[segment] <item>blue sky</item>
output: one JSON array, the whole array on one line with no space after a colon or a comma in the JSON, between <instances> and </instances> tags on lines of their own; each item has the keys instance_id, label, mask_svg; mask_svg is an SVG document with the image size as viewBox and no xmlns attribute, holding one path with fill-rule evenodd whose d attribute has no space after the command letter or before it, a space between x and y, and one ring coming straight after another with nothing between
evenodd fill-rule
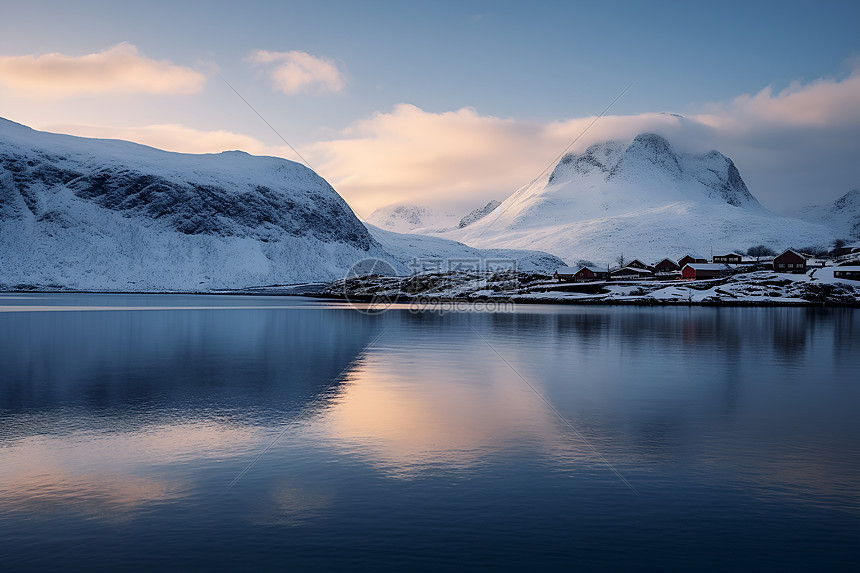
<instances>
[{"instance_id":1,"label":"blue sky","mask_svg":"<svg viewBox=\"0 0 860 573\"><path fill-rule=\"evenodd\" d=\"M200 73L203 82L176 93L142 93L131 88L43 96L2 82L8 70L0 72L0 115L35 127L89 135L125 137L182 151L217 151L231 143L255 152L290 155L278 139L220 80L225 77L295 146L351 201L369 210L387 199L419 201L422 195L398 194L397 185L411 185L408 177L382 182L386 191L367 201L361 200L375 180L360 173L354 162L338 160L335 149L354 150L355 146L326 146L324 142L384 138L375 120L417 121L415 114L397 114L403 103L423 112L418 125L470 108L478 118L496 119L523 137L519 144L528 149L530 135L545 139L546 127L598 114L628 83L633 87L611 110L612 115L632 117L662 111L698 116L715 105L731 108L735 98L771 87L775 95L792 85L810 86L822 80L843 84L857 72L860 50L860 2L324 2L173 2L2 2L5 26L0 38L0 59L56 53L75 58L99 53L123 43L134 46L139 57ZM311 83L291 92L276 88L273 73L299 51L333 67L338 78L327 84ZM771 167L754 158L741 170L754 192L773 208L780 179L763 175ZM194 146L184 148L172 137L155 135L159 125L181 126L205 134L218 131L236 135L235 142L212 137L210 150L203 135ZM860 184L860 173L845 164L836 178L833 165L827 164L826 195L831 199ZM549 161L555 139L537 145L541 153L523 152L522 171L512 170L507 192L515 190L538 167L545 146ZM725 151L743 168L745 147L724 136L700 144ZM505 195L504 178L474 188L475 201ZM792 204L804 204L804 190L797 188L786 195ZM504 164L519 156L513 144L499 159ZM398 172L398 158L392 153L390 170L376 162L373 169ZM258 50L271 54L266 62L250 57ZM446 146L445 135L437 135L437 144ZM690 135L678 139L692 145ZM478 171L467 178L481 180ZM357 178L366 183L350 187Z\"/></svg>"}]
</instances>

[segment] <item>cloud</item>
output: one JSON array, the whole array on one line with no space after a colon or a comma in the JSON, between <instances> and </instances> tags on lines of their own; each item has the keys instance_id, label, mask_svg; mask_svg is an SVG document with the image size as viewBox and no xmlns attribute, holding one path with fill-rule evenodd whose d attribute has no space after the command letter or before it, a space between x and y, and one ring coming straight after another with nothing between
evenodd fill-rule
<instances>
[{"instance_id":1,"label":"cloud","mask_svg":"<svg viewBox=\"0 0 860 573\"><path fill-rule=\"evenodd\" d=\"M0 85L15 96L42 99L56 99L85 94L126 94L133 93L156 94L187 94L200 92L206 80L204 75L189 68L145 57L131 44L123 42L98 53L81 56L71 56L55 53L41 55L11 56L0 57Z\"/></svg>"},{"instance_id":2,"label":"cloud","mask_svg":"<svg viewBox=\"0 0 860 573\"><path fill-rule=\"evenodd\" d=\"M426 112L412 105L400 104L390 113L379 113L348 128L339 139L316 143L305 148L319 170L362 215L385 204L403 202L436 203L493 193L504 195L512 191L511 187L528 180L529 174L559 146L562 139L546 135L543 126L482 115L470 108L437 114Z\"/></svg>"},{"instance_id":3,"label":"cloud","mask_svg":"<svg viewBox=\"0 0 860 573\"><path fill-rule=\"evenodd\" d=\"M585 132L594 117L578 118L546 124L484 115L471 108L435 114L411 105L399 104L390 113L378 113L349 127L336 138L303 147L301 151L362 215L387 204L402 203L473 208L491 199L500 200L537 177L578 136L586 132L571 150L582 151L591 143L613 139L628 140L645 130L663 134L681 151L704 152L714 148L733 158L750 189L767 206L778 211L834 199L860 184L860 69L843 79L820 79L806 84L797 82L778 92L768 86L757 93L741 95L728 102L707 104L685 117L664 113L604 117Z\"/></svg>"},{"instance_id":4,"label":"cloud","mask_svg":"<svg viewBox=\"0 0 860 573\"><path fill-rule=\"evenodd\" d=\"M186 153L215 153L231 150L241 150L252 154L291 157L290 152L286 147L269 146L257 139L247 135L223 130L200 130L179 124L159 124L143 126L120 127L80 124L57 124L41 127L46 131L62 133L80 136L107 139L120 139L135 142L165 150Z\"/></svg>"},{"instance_id":5,"label":"cloud","mask_svg":"<svg viewBox=\"0 0 860 573\"><path fill-rule=\"evenodd\" d=\"M257 65L266 67L275 89L290 95L304 93L320 94L341 92L345 85L346 81L344 76L333 61L327 58L317 57L302 51L276 52L257 50L245 59Z\"/></svg>"}]
</instances>

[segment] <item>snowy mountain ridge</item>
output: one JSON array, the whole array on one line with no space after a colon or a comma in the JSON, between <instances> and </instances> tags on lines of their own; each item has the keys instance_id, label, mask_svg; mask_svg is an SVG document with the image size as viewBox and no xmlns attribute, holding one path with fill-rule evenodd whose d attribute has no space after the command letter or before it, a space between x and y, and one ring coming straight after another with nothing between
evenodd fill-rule
<instances>
[{"instance_id":1,"label":"snowy mountain ridge","mask_svg":"<svg viewBox=\"0 0 860 573\"><path fill-rule=\"evenodd\" d=\"M484 206L473 210L461 219L458 225L459 229L465 227L485 217L497 208L501 203L495 200L491 200Z\"/></svg>"},{"instance_id":2,"label":"snowy mountain ridge","mask_svg":"<svg viewBox=\"0 0 860 573\"><path fill-rule=\"evenodd\" d=\"M810 222L827 226L836 230L840 238L847 239L860 239L860 188L852 190L829 204L809 206L796 212L796 217Z\"/></svg>"}]
</instances>

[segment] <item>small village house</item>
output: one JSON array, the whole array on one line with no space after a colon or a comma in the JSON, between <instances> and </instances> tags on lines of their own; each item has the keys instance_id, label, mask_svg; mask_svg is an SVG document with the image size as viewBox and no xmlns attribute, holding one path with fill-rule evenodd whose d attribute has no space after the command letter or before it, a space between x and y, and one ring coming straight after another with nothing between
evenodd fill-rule
<instances>
[{"instance_id":1,"label":"small village house","mask_svg":"<svg viewBox=\"0 0 860 573\"><path fill-rule=\"evenodd\" d=\"M657 273L668 273L675 272L679 271L681 267L674 261L667 258L665 258L660 261L654 265L654 268Z\"/></svg>"},{"instance_id":2,"label":"small village house","mask_svg":"<svg viewBox=\"0 0 860 573\"><path fill-rule=\"evenodd\" d=\"M694 254L688 254L678 260L678 265L682 270L685 265L693 263L698 264L702 264L707 263L706 259Z\"/></svg>"},{"instance_id":3,"label":"small village house","mask_svg":"<svg viewBox=\"0 0 860 573\"><path fill-rule=\"evenodd\" d=\"M596 267L582 266L574 275L573 282L589 282L599 280L604 280L608 278L608 271L595 268Z\"/></svg>"},{"instance_id":4,"label":"small village house","mask_svg":"<svg viewBox=\"0 0 860 573\"><path fill-rule=\"evenodd\" d=\"M645 270L652 270L652 268L644 263L638 259L634 259L623 266L629 268L637 268Z\"/></svg>"},{"instance_id":5,"label":"small village house","mask_svg":"<svg viewBox=\"0 0 860 573\"><path fill-rule=\"evenodd\" d=\"M636 267L629 267L629 266L614 270L609 273L609 278L613 280L636 280L646 278L653 278L653 273L649 270Z\"/></svg>"},{"instance_id":6,"label":"small village house","mask_svg":"<svg viewBox=\"0 0 860 573\"><path fill-rule=\"evenodd\" d=\"M846 279L851 280L860 281L860 266L839 266L834 269L833 274L834 278L841 279Z\"/></svg>"},{"instance_id":7,"label":"small village house","mask_svg":"<svg viewBox=\"0 0 860 573\"><path fill-rule=\"evenodd\" d=\"M743 258L742 255L734 252L732 252L722 255L714 255L712 261L713 263L736 264L740 264Z\"/></svg>"},{"instance_id":8,"label":"small village house","mask_svg":"<svg viewBox=\"0 0 860 573\"><path fill-rule=\"evenodd\" d=\"M553 275L553 278L561 282L572 282L576 273L578 269L573 267L564 266L557 268Z\"/></svg>"},{"instance_id":9,"label":"small village house","mask_svg":"<svg viewBox=\"0 0 860 573\"><path fill-rule=\"evenodd\" d=\"M683 268L681 272L682 278L687 280L708 279L719 278L726 270L725 264L707 263L688 263Z\"/></svg>"},{"instance_id":10,"label":"small village house","mask_svg":"<svg viewBox=\"0 0 860 573\"><path fill-rule=\"evenodd\" d=\"M773 259L773 269L775 272L802 273L806 272L807 259L799 253L791 249L788 249Z\"/></svg>"}]
</instances>

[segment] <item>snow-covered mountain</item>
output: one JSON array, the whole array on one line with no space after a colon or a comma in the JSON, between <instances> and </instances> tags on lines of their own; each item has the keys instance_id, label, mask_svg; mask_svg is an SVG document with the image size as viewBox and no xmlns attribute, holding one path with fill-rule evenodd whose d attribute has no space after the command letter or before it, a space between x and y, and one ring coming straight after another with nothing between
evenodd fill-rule
<instances>
[{"instance_id":1,"label":"snow-covered mountain","mask_svg":"<svg viewBox=\"0 0 860 573\"><path fill-rule=\"evenodd\" d=\"M651 262L666 257L677 258L690 251L703 253L727 251L763 244L779 249L829 243L835 234L822 226L774 214L763 207L748 190L733 162L715 150L703 155L676 152L665 138L654 134L640 134L631 143L608 142L591 146L583 154L566 154L551 172L514 193L489 215L464 228L446 232L441 235L478 247L538 249L552 253L568 261L583 259L604 263L624 254L627 259L635 257Z\"/></svg>"},{"instance_id":2,"label":"snow-covered mountain","mask_svg":"<svg viewBox=\"0 0 860 573\"><path fill-rule=\"evenodd\" d=\"M492 200L484 206L473 210L461 219L458 225L459 229L465 227L485 217L498 207L501 203L495 200Z\"/></svg>"},{"instance_id":3,"label":"snow-covered mountain","mask_svg":"<svg viewBox=\"0 0 860 573\"><path fill-rule=\"evenodd\" d=\"M831 203L806 207L796 213L796 217L810 222L823 225L834 230L840 238L860 238L860 189L853 189Z\"/></svg>"},{"instance_id":4,"label":"snow-covered mountain","mask_svg":"<svg viewBox=\"0 0 860 573\"><path fill-rule=\"evenodd\" d=\"M399 233L417 233L440 232L454 228L458 225L458 215L452 210L435 208L410 204L394 204L377 209L367 217L367 222L382 229Z\"/></svg>"},{"instance_id":5,"label":"snow-covered mountain","mask_svg":"<svg viewBox=\"0 0 860 573\"><path fill-rule=\"evenodd\" d=\"M338 279L358 260L374 257L388 261L398 271L408 275L405 249L393 234L385 240L396 254L391 254L377 241L326 181L302 165L279 158L253 156L240 152L200 155L171 153L123 141L90 139L43 133L0 118L0 290L21 285L56 286L89 290L136 291L194 291ZM436 238L450 252L474 257L475 249Z\"/></svg>"}]
</instances>

